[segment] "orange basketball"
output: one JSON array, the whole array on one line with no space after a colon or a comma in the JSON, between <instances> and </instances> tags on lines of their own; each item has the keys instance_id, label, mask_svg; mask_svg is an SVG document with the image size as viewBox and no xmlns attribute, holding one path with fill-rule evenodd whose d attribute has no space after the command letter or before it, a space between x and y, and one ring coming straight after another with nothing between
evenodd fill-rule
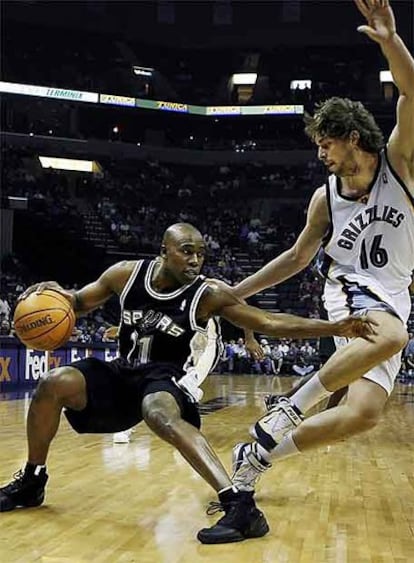
<instances>
[{"instance_id":1,"label":"orange basketball","mask_svg":"<svg viewBox=\"0 0 414 563\"><path fill-rule=\"evenodd\" d=\"M16 334L23 344L32 349L43 351L50 351L60 347L67 342L72 332L75 325L76 317L73 309L69 301L59 293L48 289L38 294L33 293L23 300L18 302L14 314L14 326Z\"/></svg>"}]
</instances>

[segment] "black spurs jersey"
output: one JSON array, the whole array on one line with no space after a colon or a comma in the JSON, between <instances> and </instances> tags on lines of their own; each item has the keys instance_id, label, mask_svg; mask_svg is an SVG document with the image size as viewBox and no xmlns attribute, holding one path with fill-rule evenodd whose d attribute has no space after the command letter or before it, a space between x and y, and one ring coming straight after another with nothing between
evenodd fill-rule
<instances>
[{"instance_id":1,"label":"black spurs jersey","mask_svg":"<svg viewBox=\"0 0 414 563\"><path fill-rule=\"evenodd\" d=\"M119 356L134 366L151 362L172 363L184 371L188 368L194 366L203 355L202 360L197 368L197 372L201 369L204 373L199 375L207 375L215 365L219 358L221 343L220 329L218 319L210 319L206 326L200 326L196 320L196 311L200 298L208 286L203 276L198 276L193 282L170 293L159 293L152 287L151 282L156 261L140 260L136 265L120 296L121 312L121 320L119 332Z\"/></svg>"}]
</instances>

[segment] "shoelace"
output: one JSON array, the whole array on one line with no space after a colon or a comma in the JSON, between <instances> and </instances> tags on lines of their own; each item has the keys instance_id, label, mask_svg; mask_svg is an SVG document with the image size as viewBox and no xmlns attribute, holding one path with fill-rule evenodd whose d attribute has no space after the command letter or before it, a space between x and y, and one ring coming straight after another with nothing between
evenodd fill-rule
<instances>
[{"instance_id":1,"label":"shoelace","mask_svg":"<svg viewBox=\"0 0 414 563\"><path fill-rule=\"evenodd\" d=\"M2 491L6 493L9 492L13 491L16 486L23 480L24 476L24 471L21 469L12 475L14 479L10 482L10 484L2 488Z\"/></svg>"},{"instance_id":2,"label":"shoelace","mask_svg":"<svg viewBox=\"0 0 414 563\"><path fill-rule=\"evenodd\" d=\"M237 503L231 502L225 509L221 502L211 501L206 511L207 515L213 515L219 512L225 512L224 516L215 524L217 525L234 525L235 519L236 519L239 508Z\"/></svg>"},{"instance_id":3,"label":"shoelace","mask_svg":"<svg viewBox=\"0 0 414 563\"><path fill-rule=\"evenodd\" d=\"M210 516L215 514L219 512L223 512L224 508L221 502L217 501L210 501L207 509L206 510L206 514Z\"/></svg>"},{"instance_id":4,"label":"shoelace","mask_svg":"<svg viewBox=\"0 0 414 563\"><path fill-rule=\"evenodd\" d=\"M280 395L267 394L264 398L265 405L267 410L271 410L277 403L280 397Z\"/></svg>"}]
</instances>

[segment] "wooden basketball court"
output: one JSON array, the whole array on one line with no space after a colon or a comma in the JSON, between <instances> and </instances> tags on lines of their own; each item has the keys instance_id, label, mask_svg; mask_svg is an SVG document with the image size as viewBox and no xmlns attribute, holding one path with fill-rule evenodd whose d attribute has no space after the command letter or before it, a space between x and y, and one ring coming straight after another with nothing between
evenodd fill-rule
<instances>
[{"instance_id":1,"label":"wooden basketball court","mask_svg":"<svg viewBox=\"0 0 414 563\"><path fill-rule=\"evenodd\" d=\"M205 509L209 501L215 499L214 493L172 448L157 438L142 424L133 435L131 443L113 445L111 436L79 436L72 432L64 418L52 447L48 465L49 479L46 501L43 507L0 514L0 563L80 563L84 562L149 563L279 563L405 563L414 561L414 391L410 386L398 384L382 422L375 430L346 442L287 460L272 468L263 478L257 490L257 501L269 521L271 532L263 538L235 544L203 546L194 538L200 528L214 523L218 516L206 517ZM248 438L248 426L261 412L264 393L289 388L293 378L239 376L211 376L207 382L203 410L203 430L229 468L232 444ZM3 396L0 403L0 481L5 484L26 459L24 418L29 399L9 400Z\"/></svg>"}]
</instances>

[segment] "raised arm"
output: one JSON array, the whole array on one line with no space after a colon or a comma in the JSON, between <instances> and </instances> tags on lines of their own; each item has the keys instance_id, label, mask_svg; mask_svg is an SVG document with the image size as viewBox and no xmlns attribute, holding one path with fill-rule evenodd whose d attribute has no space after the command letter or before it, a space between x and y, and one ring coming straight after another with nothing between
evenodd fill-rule
<instances>
[{"instance_id":1,"label":"raised arm","mask_svg":"<svg viewBox=\"0 0 414 563\"><path fill-rule=\"evenodd\" d=\"M29 287L18 299L23 299L33 292L41 292L46 289L50 289L58 292L72 303L77 316L81 316L101 306L114 294L120 294L135 266L135 262L130 262L124 261L115 264L103 272L97 280L88 284L79 290L67 290L61 287L57 282L51 281L41 282Z\"/></svg>"},{"instance_id":2,"label":"raised arm","mask_svg":"<svg viewBox=\"0 0 414 563\"><path fill-rule=\"evenodd\" d=\"M320 246L324 236L328 230L330 222L328 208L326 198L325 187L321 187L314 193L309 206L307 221L305 227L292 247L271 261L255 273L236 285L233 290L238 297L246 298L266 288L280 283L296 274L302 270L309 264L316 254Z\"/></svg>"},{"instance_id":3,"label":"raised arm","mask_svg":"<svg viewBox=\"0 0 414 563\"><path fill-rule=\"evenodd\" d=\"M332 335L350 337L360 336L370 340L375 331L373 327L374 323L366 319L350 317L339 322L332 322L315 319L310 319L288 314L274 314L243 303L216 280L209 282L209 288L202 296L197 312L197 320L205 321L212 315L221 316L236 326L253 330L270 336L300 338L328 336Z\"/></svg>"},{"instance_id":4,"label":"raised arm","mask_svg":"<svg viewBox=\"0 0 414 563\"><path fill-rule=\"evenodd\" d=\"M358 31L364 33L371 39L379 44L387 61L395 83L399 91L399 97L397 105L397 123L391 134L388 145L388 155L391 163L410 190L414 195L414 61L413 57L396 31L395 19L389 0L355 0L356 5L367 21L367 25L358 26Z\"/></svg>"}]
</instances>

